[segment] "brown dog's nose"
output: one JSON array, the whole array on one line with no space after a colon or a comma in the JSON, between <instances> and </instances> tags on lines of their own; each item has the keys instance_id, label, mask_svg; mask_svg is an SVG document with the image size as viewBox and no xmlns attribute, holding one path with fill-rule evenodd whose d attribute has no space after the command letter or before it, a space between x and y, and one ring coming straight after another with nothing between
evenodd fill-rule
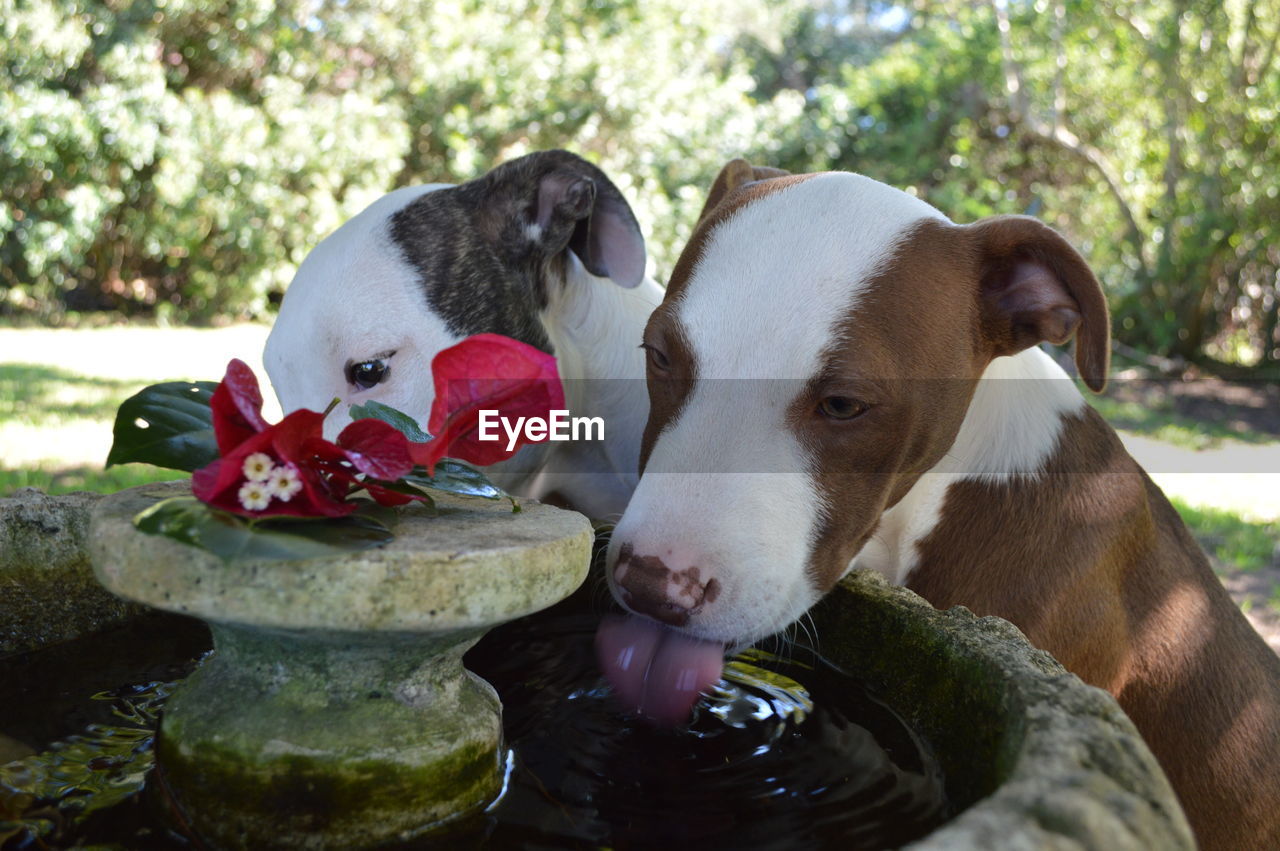
<instances>
[{"instance_id":1,"label":"brown dog's nose","mask_svg":"<svg viewBox=\"0 0 1280 851\"><path fill-rule=\"evenodd\" d=\"M673 626L683 626L706 604L713 602L719 592L719 583L714 577L703 584L697 565L678 570L668 567L659 556L636 556L630 544L624 544L620 550L613 574L621 592L622 602L632 610Z\"/></svg>"}]
</instances>

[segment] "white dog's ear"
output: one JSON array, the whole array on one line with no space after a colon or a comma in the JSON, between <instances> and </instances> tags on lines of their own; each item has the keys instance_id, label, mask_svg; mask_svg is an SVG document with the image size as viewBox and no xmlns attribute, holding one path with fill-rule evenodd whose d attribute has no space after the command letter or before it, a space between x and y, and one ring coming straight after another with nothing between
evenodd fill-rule
<instances>
[{"instance_id":1,"label":"white dog's ear","mask_svg":"<svg viewBox=\"0 0 1280 851\"><path fill-rule=\"evenodd\" d=\"M996 356L1014 354L1043 341L1061 345L1076 336L1075 359L1080 376L1088 387L1098 393L1105 386L1110 358L1110 332L1108 307L1100 285L1085 261L1058 232L1035 219L1021 216L998 216L967 227L978 243L981 267L979 300L984 332Z\"/></svg>"},{"instance_id":2,"label":"white dog's ear","mask_svg":"<svg viewBox=\"0 0 1280 851\"><path fill-rule=\"evenodd\" d=\"M638 286L644 277L646 261L645 243L635 216L619 190L600 169L580 157L561 149L533 153L499 166L481 180L485 185L490 225L487 229L509 252L515 244L532 248L536 261L554 261L570 249L593 275L605 277L626 288ZM520 233L508 230L515 223Z\"/></svg>"},{"instance_id":3,"label":"white dog's ear","mask_svg":"<svg viewBox=\"0 0 1280 851\"><path fill-rule=\"evenodd\" d=\"M636 218L619 190L600 169L575 154L560 150L534 152L502 164L479 179L458 188L476 196L475 206L479 211L479 233L493 245L498 254L519 265L541 265L563 259L564 252L572 250L589 272L631 289L642 282L646 263L645 243Z\"/></svg>"},{"instance_id":4,"label":"white dog's ear","mask_svg":"<svg viewBox=\"0 0 1280 851\"><path fill-rule=\"evenodd\" d=\"M709 191L707 199L698 218L699 223L706 218L721 202L731 192L747 184L776 177L786 176L790 173L780 169L769 167L753 166L745 159L737 158L727 163L721 170Z\"/></svg>"},{"instance_id":5,"label":"white dog's ear","mask_svg":"<svg viewBox=\"0 0 1280 851\"><path fill-rule=\"evenodd\" d=\"M618 189L598 169L582 160L567 163L541 178L538 185L535 223L541 240L553 253L570 248L593 275L609 278L621 286L631 288L638 286L643 279L646 261L645 245L635 216Z\"/></svg>"}]
</instances>

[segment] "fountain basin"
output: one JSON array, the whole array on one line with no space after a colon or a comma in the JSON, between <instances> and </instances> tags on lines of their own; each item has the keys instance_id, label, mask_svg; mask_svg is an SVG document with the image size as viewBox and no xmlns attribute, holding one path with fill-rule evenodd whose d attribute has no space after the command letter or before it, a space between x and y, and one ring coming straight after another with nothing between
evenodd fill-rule
<instances>
[{"instance_id":1,"label":"fountain basin","mask_svg":"<svg viewBox=\"0 0 1280 851\"><path fill-rule=\"evenodd\" d=\"M580 586L590 561L593 530L582 515L531 502L514 514L508 502L440 496L437 515L413 507L400 511L395 541L378 549L319 559L222 561L206 551L135 530L131 518L160 499L189 493L189 484L178 482L136 488L105 498L92 511L89 547L97 579L113 594L157 608L201 618L210 624L216 651L169 699L157 744L157 778L192 830L217 847L366 847L409 836L480 809L496 796L502 783L500 706L492 688L462 667L461 656L487 629L552 605Z\"/></svg>"},{"instance_id":2,"label":"fountain basin","mask_svg":"<svg viewBox=\"0 0 1280 851\"><path fill-rule=\"evenodd\" d=\"M858 571L846 578L811 612L823 655L865 683L915 727L930 743L945 772L947 793L958 816L909 847L918 851L1069 848L1108 851L1196 848L1188 823L1163 772L1127 716L1108 693L1083 683L1046 653L1031 646L1015 626L999 617L978 617L961 606L940 612L906 589L890 586L872 571Z\"/></svg>"}]
</instances>

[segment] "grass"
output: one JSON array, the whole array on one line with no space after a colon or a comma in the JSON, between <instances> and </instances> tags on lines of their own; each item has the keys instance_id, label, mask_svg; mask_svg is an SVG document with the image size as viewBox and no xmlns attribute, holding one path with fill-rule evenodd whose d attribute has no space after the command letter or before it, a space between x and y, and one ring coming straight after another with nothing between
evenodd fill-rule
<instances>
[{"instance_id":1,"label":"grass","mask_svg":"<svg viewBox=\"0 0 1280 851\"><path fill-rule=\"evenodd\" d=\"M10 440L31 442L46 434L50 445L39 448L55 458L15 464L5 462L15 454L17 448L1 445L0 460L0 497L24 487L35 487L49 493L84 491L109 493L146 483L182 478L182 473L135 464L103 469L101 464L83 463L84 448L59 444L68 439L59 427L89 424L104 435L108 434L118 405L144 385L136 381L124 381L85 376L53 366L23 363L0 363L0 431L8 434ZM56 460L60 452L67 455L65 463Z\"/></svg>"},{"instance_id":2,"label":"grass","mask_svg":"<svg viewBox=\"0 0 1280 851\"><path fill-rule=\"evenodd\" d=\"M76 419L111 421L119 404L143 386L134 381L120 381L83 376L55 367L22 363L1 363L0 368L0 422L13 421L28 425L50 425Z\"/></svg>"},{"instance_id":3,"label":"grass","mask_svg":"<svg viewBox=\"0 0 1280 851\"><path fill-rule=\"evenodd\" d=\"M1259 444L1275 442L1275 437L1237 424L1230 425L1219 422L1195 419L1176 412L1169 400L1148 404L1085 393L1087 400L1115 428L1133 432L1183 448L1197 451L1216 448L1229 441Z\"/></svg>"},{"instance_id":4,"label":"grass","mask_svg":"<svg viewBox=\"0 0 1280 851\"><path fill-rule=\"evenodd\" d=\"M107 494L139 485L185 478L188 474L178 471L162 469L139 464L130 464L105 469L89 465L55 469L10 469L0 468L0 498L8 495L20 488L34 487L51 494L60 494L78 491L87 491Z\"/></svg>"},{"instance_id":5,"label":"grass","mask_svg":"<svg viewBox=\"0 0 1280 851\"><path fill-rule=\"evenodd\" d=\"M1247 520L1230 511L1214 508L1191 505L1182 500L1172 499L1171 501L1202 546L1226 567L1247 572L1270 566L1277 566L1277 546L1280 542L1280 522L1256 522Z\"/></svg>"}]
</instances>

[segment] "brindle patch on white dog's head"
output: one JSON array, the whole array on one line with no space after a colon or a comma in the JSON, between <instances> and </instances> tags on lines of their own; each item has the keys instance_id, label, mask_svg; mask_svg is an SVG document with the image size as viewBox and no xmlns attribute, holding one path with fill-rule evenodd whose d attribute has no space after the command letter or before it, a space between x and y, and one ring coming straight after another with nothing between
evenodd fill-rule
<instances>
[{"instance_id":1,"label":"brindle patch on white dog's head","mask_svg":"<svg viewBox=\"0 0 1280 851\"><path fill-rule=\"evenodd\" d=\"M618 190L597 167L566 151L546 151L515 159L468 183L402 189L383 197L322 242L304 261L289 288L263 358L284 410L323 409L336 397L343 403L325 422L330 437L347 424L347 405L376 400L426 421L433 395L429 364L436 353L473 333L502 333L549 352L553 349L542 315L556 287L563 287L568 253L573 252L588 272L630 288L643 279L646 252L636 219ZM375 380L359 383L360 372Z\"/></svg>"},{"instance_id":2,"label":"brindle patch on white dog's head","mask_svg":"<svg viewBox=\"0 0 1280 851\"><path fill-rule=\"evenodd\" d=\"M501 333L549 352L551 347L538 313L547 306L548 286L564 277L565 250L572 250L591 273L633 288L644 275L645 254L638 223L622 195L601 170L581 158L564 151L548 151L522 157L499 166L477 180L421 196L395 213L390 220L390 234L417 276L432 310L459 337L480 333Z\"/></svg>"}]
</instances>

